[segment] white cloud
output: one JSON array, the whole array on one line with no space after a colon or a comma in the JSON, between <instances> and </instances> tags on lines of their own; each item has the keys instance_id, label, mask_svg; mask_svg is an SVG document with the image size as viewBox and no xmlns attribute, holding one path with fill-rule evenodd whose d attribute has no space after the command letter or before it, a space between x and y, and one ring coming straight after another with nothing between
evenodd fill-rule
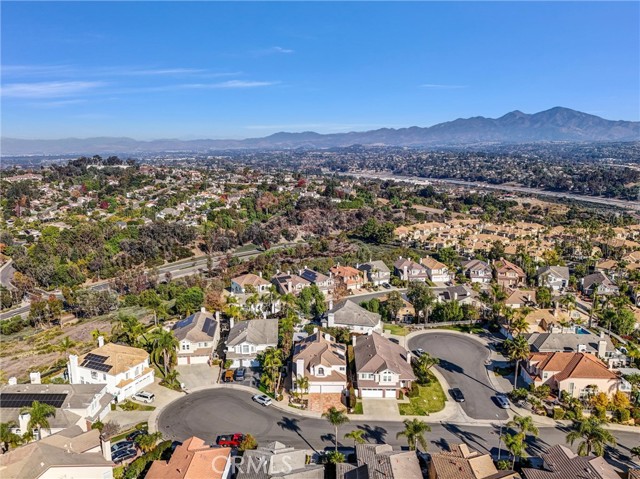
<instances>
[{"instance_id":1,"label":"white cloud","mask_svg":"<svg viewBox=\"0 0 640 479\"><path fill-rule=\"evenodd\" d=\"M467 85L444 84L421 84L420 86L421 88L434 89L460 89L467 88Z\"/></svg>"},{"instance_id":2,"label":"white cloud","mask_svg":"<svg viewBox=\"0 0 640 479\"><path fill-rule=\"evenodd\" d=\"M65 97L85 93L89 91L105 85L105 82L85 81L56 81L52 82L24 83L13 83L1 86L1 93L3 97L26 98L48 98Z\"/></svg>"},{"instance_id":3,"label":"white cloud","mask_svg":"<svg viewBox=\"0 0 640 479\"><path fill-rule=\"evenodd\" d=\"M266 81L258 81L236 80L223 81L225 82L211 83L185 84L176 86L177 88L194 89L234 89L253 88L270 86L278 84L280 82Z\"/></svg>"},{"instance_id":4,"label":"white cloud","mask_svg":"<svg viewBox=\"0 0 640 479\"><path fill-rule=\"evenodd\" d=\"M274 53L291 54L296 52L293 49L285 48L277 46L270 48L270 50Z\"/></svg>"}]
</instances>

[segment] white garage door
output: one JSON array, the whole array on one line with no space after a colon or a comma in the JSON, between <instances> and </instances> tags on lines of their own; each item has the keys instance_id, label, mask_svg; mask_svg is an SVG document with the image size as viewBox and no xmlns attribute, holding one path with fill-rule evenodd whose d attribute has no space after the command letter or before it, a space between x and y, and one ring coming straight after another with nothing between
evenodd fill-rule
<instances>
[{"instance_id":1,"label":"white garage door","mask_svg":"<svg viewBox=\"0 0 640 479\"><path fill-rule=\"evenodd\" d=\"M382 389L362 389L362 397L365 398L383 398L384 396L384 390Z\"/></svg>"},{"instance_id":2,"label":"white garage door","mask_svg":"<svg viewBox=\"0 0 640 479\"><path fill-rule=\"evenodd\" d=\"M385 398L391 398L395 399L396 397L396 391L392 389L387 389L385 392Z\"/></svg>"}]
</instances>

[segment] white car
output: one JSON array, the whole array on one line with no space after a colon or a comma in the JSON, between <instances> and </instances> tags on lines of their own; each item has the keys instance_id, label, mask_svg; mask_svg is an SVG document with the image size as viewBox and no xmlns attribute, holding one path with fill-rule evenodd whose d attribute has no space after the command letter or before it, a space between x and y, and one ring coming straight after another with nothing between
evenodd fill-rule
<instances>
[{"instance_id":1,"label":"white car","mask_svg":"<svg viewBox=\"0 0 640 479\"><path fill-rule=\"evenodd\" d=\"M137 393L133 395L132 399L136 400L140 402L148 403L152 403L155 399L155 395L152 393L142 390Z\"/></svg>"},{"instance_id":2,"label":"white car","mask_svg":"<svg viewBox=\"0 0 640 479\"><path fill-rule=\"evenodd\" d=\"M271 398L266 395L262 395L258 394L252 397L252 400L264 406L268 406L272 404L272 402Z\"/></svg>"}]
</instances>

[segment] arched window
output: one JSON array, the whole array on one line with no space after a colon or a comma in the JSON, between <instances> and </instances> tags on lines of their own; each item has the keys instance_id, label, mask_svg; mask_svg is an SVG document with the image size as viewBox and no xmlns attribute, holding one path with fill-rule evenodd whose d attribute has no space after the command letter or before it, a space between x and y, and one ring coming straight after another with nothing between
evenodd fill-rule
<instances>
[{"instance_id":1,"label":"arched window","mask_svg":"<svg viewBox=\"0 0 640 479\"><path fill-rule=\"evenodd\" d=\"M325 372L324 374L324 368L320 367L318 369L318 376L324 376Z\"/></svg>"}]
</instances>

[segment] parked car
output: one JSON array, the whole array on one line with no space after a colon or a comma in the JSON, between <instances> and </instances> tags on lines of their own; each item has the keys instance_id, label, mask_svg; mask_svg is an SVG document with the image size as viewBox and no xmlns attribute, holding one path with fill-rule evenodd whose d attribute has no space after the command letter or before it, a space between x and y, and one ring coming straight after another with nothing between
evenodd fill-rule
<instances>
[{"instance_id":1,"label":"parked car","mask_svg":"<svg viewBox=\"0 0 640 479\"><path fill-rule=\"evenodd\" d=\"M425 354L425 352L422 348L418 348L411 352L417 357L420 357Z\"/></svg>"},{"instance_id":2,"label":"parked car","mask_svg":"<svg viewBox=\"0 0 640 479\"><path fill-rule=\"evenodd\" d=\"M224 382L233 382L234 378L234 371L230 369L229 369L225 371L225 373L223 379Z\"/></svg>"},{"instance_id":3,"label":"parked car","mask_svg":"<svg viewBox=\"0 0 640 479\"><path fill-rule=\"evenodd\" d=\"M235 370L234 379L236 381L242 381L245 379L246 369L242 367Z\"/></svg>"},{"instance_id":4,"label":"parked car","mask_svg":"<svg viewBox=\"0 0 640 479\"><path fill-rule=\"evenodd\" d=\"M507 409L511 406L510 405L508 398L504 395L496 395L494 398L496 403L497 403L500 408Z\"/></svg>"},{"instance_id":5,"label":"parked car","mask_svg":"<svg viewBox=\"0 0 640 479\"><path fill-rule=\"evenodd\" d=\"M135 443L135 439L139 436L147 434L147 430L136 430L126 436L126 440Z\"/></svg>"},{"instance_id":6,"label":"parked car","mask_svg":"<svg viewBox=\"0 0 640 479\"><path fill-rule=\"evenodd\" d=\"M115 463L119 463L133 458L137 455L137 451L134 449L122 449L113 454L112 455L112 461Z\"/></svg>"},{"instance_id":7,"label":"parked car","mask_svg":"<svg viewBox=\"0 0 640 479\"><path fill-rule=\"evenodd\" d=\"M257 394L252 397L253 401L264 406L268 406L272 404L272 401L270 397L266 395L262 394Z\"/></svg>"},{"instance_id":8,"label":"parked car","mask_svg":"<svg viewBox=\"0 0 640 479\"><path fill-rule=\"evenodd\" d=\"M153 402L155 398L155 394L142 390L133 395L132 399L136 400L140 402L148 403L152 403Z\"/></svg>"},{"instance_id":9,"label":"parked car","mask_svg":"<svg viewBox=\"0 0 640 479\"><path fill-rule=\"evenodd\" d=\"M111 453L113 454L119 451L127 449L135 449L135 445L133 441L126 440L115 443L111 447Z\"/></svg>"},{"instance_id":10,"label":"parked car","mask_svg":"<svg viewBox=\"0 0 640 479\"><path fill-rule=\"evenodd\" d=\"M236 434L222 435L218 436L216 440L216 444L220 446L235 447L239 447L243 441L245 436L241 433L234 433Z\"/></svg>"},{"instance_id":11,"label":"parked car","mask_svg":"<svg viewBox=\"0 0 640 479\"><path fill-rule=\"evenodd\" d=\"M391 287L389 283L383 283L382 286L386 289L390 289L390 287Z\"/></svg>"},{"instance_id":12,"label":"parked car","mask_svg":"<svg viewBox=\"0 0 640 479\"><path fill-rule=\"evenodd\" d=\"M459 388L452 388L450 391L452 398L457 402L464 402L465 400L464 396L462 392Z\"/></svg>"}]
</instances>

